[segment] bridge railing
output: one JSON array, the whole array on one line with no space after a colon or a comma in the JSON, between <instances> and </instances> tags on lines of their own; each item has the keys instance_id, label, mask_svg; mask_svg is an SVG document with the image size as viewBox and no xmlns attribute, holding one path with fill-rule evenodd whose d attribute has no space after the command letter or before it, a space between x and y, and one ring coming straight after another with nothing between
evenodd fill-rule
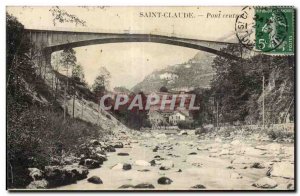
<instances>
[{"instance_id":1,"label":"bridge railing","mask_svg":"<svg viewBox=\"0 0 300 196\"><path fill-rule=\"evenodd\" d=\"M99 33L118 34L144 34L157 35L169 37L173 37L187 39L200 39L196 37L194 36L196 35L181 34L173 32L158 30L159 29L154 29L150 31L139 30L131 29L122 29L124 30L110 29L92 28L88 27L84 28L80 27L76 28L62 27L51 27L41 26L37 29L31 28L26 28L27 30L40 31L57 31L68 32L77 33L75 32L82 33ZM202 38L204 42L205 41L215 41L213 40L207 40Z\"/></svg>"},{"instance_id":2,"label":"bridge railing","mask_svg":"<svg viewBox=\"0 0 300 196\"><path fill-rule=\"evenodd\" d=\"M42 30L49 31L56 31L75 32L80 32L99 33L109 33L114 34L112 33L121 34L150 34L170 36L178 36L183 37L181 36L188 37L188 36L183 34L173 33L167 31L163 31L156 29L155 29L151 31L136 30L132 29L126 29L122 30L112 29L92 28L88 27L85 28L81 27L76 28L64 27L53 27L41 26L37 29L33 28L27 28L25 29L32 30L39 30L44 31Z\"/></svg>"}]
</instances>

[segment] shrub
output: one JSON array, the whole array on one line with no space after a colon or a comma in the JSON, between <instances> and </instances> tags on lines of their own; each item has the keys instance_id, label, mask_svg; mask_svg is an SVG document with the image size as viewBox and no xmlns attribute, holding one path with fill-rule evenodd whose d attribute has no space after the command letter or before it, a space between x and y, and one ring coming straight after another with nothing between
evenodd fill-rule
<instances>
[{"instance_id":1,"label":"shrub","mask_svg":"<svg viewBox=\"0 0 300 196\"><path fill-rule=\"evenodd\" d=\"M108 114L105 116L109 119L112 119L110 115Z\"/></svg>"},{"instance_id":2,"label":"shrub","mask_svg":"<svg viewBox=\"0 0 300 196\"><path fill-rule=\"evenodd\" d=\"M202 126L200 127L198 127L195 131L196 136L197 135L204 134L208 132L207 129L206 129Z\"/></svg>"},{"instance_id":3,"label":"shrub","mask_svg":"<svg viewBox=\"0 0 300 196\"><path fill-rule=\"evenodd\" d=\"M179 129L193 129L194 127L193 122L191 121L186 121L188 120L184 121L179 121L178 124L177 123Z\"/></svg>"},{"instance_id":4,"label":"shrub","mask_svg":"<svg viewBox=\"0 0 300 196\"><path fill-rule=\"evenodd\" d=\"M33 106L29 107L23 106L16 103L12 104L8 102L7 127L7 136L8 186L11 188L24 188L30 181L26 178L27 174L27 168L34 167L41 169L50 164L52 157L59 156L63 154L76 153L77 151L77 147L87 139L98 138L102 132L100 132L100 127L94 125L78 119L72 119L68 117L64 120L61 111L60 113L52 111L47 108L41 108Z\"/></svg>"},{"instance_id":5,"label":"shrub","mask_svg":"<svg viewBox=\"0 0 300 196\"><path fill-rule=\"evenodd\" d=\"M143 123L143 127L146 128L151 128L152 126L152 125L149 119L146 119Z\"/></svg>"},{"instance_id":6,"label":"shrub","mask_svg":"<svg viewBox=\"0 0 300 196\"><path fill-rule=\"evenodd\" d=\"M273 140L277 140L282 141L286 139L292 139L293 141L294 137L294 133L293 132L289 132L285 130L281 130L283 129L279 130L274 129L267 131L267 134L269 138Z\"/></svg>"}]
</instances>

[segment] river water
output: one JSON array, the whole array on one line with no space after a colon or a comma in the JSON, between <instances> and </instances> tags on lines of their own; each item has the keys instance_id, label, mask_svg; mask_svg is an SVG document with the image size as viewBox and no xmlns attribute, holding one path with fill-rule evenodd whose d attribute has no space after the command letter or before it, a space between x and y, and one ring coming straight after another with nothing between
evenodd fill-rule
<instances>
[{"instance_id":1,"label":"river water","mask_svg":"<svg viewBox=\"0 0 300 196\"><path fill-rule=\"evenodd\" d=\"M293 144L281 144L269 142L248 141L240 139L231 140L213 139L198 140L193 134L187 135L168 135L153 133L131 135L128 140L131 143L129 148L122 148L113 153L108 153L108 159L99 169L90 170L88 177L95 176L99 176L102 180L104 184L96 184L90 183L85 179L73 184L56 188L59 190L120 190L119 187L123 185L136 185L142 183L147 183L151 184L158 190L193 190L192 186L201 184L208 190L250 190L260 189L251 185L259 179L265 177L268 170L274 163L281 162L286 162L293 163L294 159L294 148ZM143 160L149 162L157 155L164 159L159 162L164 162L173 163L174 166L167 170L160 170L160 165L152 166L146 166L136 165L136 160ZM282 177L272 177L279 185L272 189L286 190L288 184L294 184L293 179L289 179ZM128 163L132 165L132 169L127 171L113 167L119 163ZM173 182L168 185L164 185L158 184L157 179L163 176L170 178ZM254 163L259 163L265 166L265 168L258 169L250 167ZM130 156L118 156L118 152L126 152ZM160 147L156 152L152 152L156 145Z\"/></svg>"}]
</instances>

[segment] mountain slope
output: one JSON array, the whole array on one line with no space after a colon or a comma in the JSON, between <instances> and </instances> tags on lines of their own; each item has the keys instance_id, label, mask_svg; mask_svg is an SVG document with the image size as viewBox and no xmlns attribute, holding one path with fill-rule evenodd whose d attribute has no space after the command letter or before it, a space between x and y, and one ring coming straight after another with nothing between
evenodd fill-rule
<instances>
[{"instance_id":1,"label":"mountain slope","mask_svg":"<svg viewBox=\"0 0 300 196\"><path fill-rule=\"evenodd\" d=\"M168 66L167 68L157 71L155 71L146 77L143 81L139 83L131 89L133 92L137 92L142 91L147 93L152 92L159 91L160 88L164 86L171 90L192 90L196 88L210 88L210 82L212 78L215 73L211 65L215 56L207 53L198 52L194 57L187 62L180 64Z\"/></svg>"}]
</instances>

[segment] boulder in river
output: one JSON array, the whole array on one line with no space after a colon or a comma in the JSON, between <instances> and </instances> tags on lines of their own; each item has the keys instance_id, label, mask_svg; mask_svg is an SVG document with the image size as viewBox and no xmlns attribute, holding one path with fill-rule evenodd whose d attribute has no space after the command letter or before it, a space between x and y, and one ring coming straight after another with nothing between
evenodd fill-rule
<instances>
[{"instance_id":1,"label":"boulder in river","mask_svg":"<svg viewBox=\"0 0 300 196\"><path fill-rule=\"evenodd\" d=\"M93 153L95 154L91 154L89 157L85 157L88 158L93 159L99 161L101 165L102 164L103 164L104 161L107 161L107 157L104 155L97 153Z\"/></svg>"},{"instance_id":2,"label":"boulder in river","mask_svg":"<svg viewBox=\"0 0 300 196\"><path fill-rule=\"evenodd\" d=\"M236 168L231 165L225 168L230 169L234 169Z\"/></svg>"},{"instance_id":3,"label":"boulder in river","mask_svg":"<svg viewBox=\"0 0 300 196\"><path fill-rule=\"evenodd\" d=\"M94 148L94 153L105 154L104 150L105 149L99 146L98 146Z\"/></svg>"},{"instance_id":4,"label":"boulder in river","mask_svg":"<svg viewBox=\"0 0 300 196\"><path fill-rule=\"evenodd\" d=\"M147 169L140 169L142 170L138 170L136 171L143 172L149 172L151 170Z\"/></svg>"},{"instance_id":5,"label":"boulder in river","mask_svg":"<svg viewBox=\"0 0 300 196\"><path fill-rule=\"evenodd\" d=\"M287 189L290 190L295 190L295 187L293 183L289 183L287 186Z\"/></svg>"},{"instance_id":6,"label":"boulder in river","mask_svg":"<svg viewBox=\"0 0 300 196\"><path fill-rule=\"evenodd\" d=\"M206 189L206 187L205 186L201 184L197 184L197 185L191 187L191 188L196 189Z\"/></svg>"},{"instance_id":7,"label":"boulder in river","mask_svg":"<svg viewBox=\"0 0 300 196\"><path fill-rule=\"evenodd\" d=\"M48 182L44 179L40 180L33 181L25 188L28 189L46 189L48 186Z\"/></svg>"},{"instance_id":8,"label":"boulder in river","mask_svg":"<svg viewBox=\"0 0 300 196\"><path fill-rule=\"evenodd\" d=\"M250 167L251 168L261 169L265 168L265 165L264 164L259 162L257 162L253 163Z\"/></svg>"},{"instance_id":9,"label":"boulder in river","mask_svg":"<svg viewBox=\"0 0 300 196\"><path fill-rule=\"evenodd\" d=\"M260 179L253 184L253 186L260 188L275 188L277 186L277 182L274 180L268 177L264 177Z\"/></svg>"},{"instance_id":10,"label":"boulder in river","mask_svg":"<svg viewBox=\"0 0 300 196\"><path fill-rule=\"evenodd\" d=\"M188 135L187 131L183 130L182 130L177 134L180 135Z\"/></svg>"},{"instance_id":11,"label":"boulder in river","mask_svg":"<svg viewBox=\"0 0 300 196\"><path fill-rule=\"evenodd\" d=\"M116 152L116 150L113 146L109 145L105 147L105 150L108 152Z\"/></svg>"},{"instance_id":12,"label":"boulder in river","mask_svg":"<svg viewBox=\"0 0 300 196\"><path fill-rule=\"evenodd\" d=\"M92 169L99 168L102 163L96 160L92 159L84 159L84 158L80 161L79 165L81 165L85 166L89 169Z\"/></svg>"},{"instance_id":13,"label":"boulder in river","mask_svg":"<svg viewBox=\"0 0 300 196\"><path fill-rule=\"evenodd\" d=\"M133 188L136 186L129 184L124 184L126 185L122 185L118 188L120 189L124 189Z\"/></svg>"},{"instance_id":14,"label":"boulder in river","mask_svg":"<svg viewBox=\"0 0 300 196\"><path fill-rule=\"evenodd\" d=\"M155 147L153 150L153 152L157 152L159 148L160 147L156 146Z\"/></svg>"},{"instance_id":15,"label":"boulder in river","mask_svg":"<svg viewBox=\"0 0 300 196\"><path fill-rule=\"evenodd\" d=\"M62 165L63 164L66 165L70 165L75 163L79 161L80 159L78 157L72 156L67 156L65 157L61 160Z\"/></svg>"},{"instance_id":16,"label":"boulder in river","mask_svg":"<svg viewBox=\"0 0 300 196\"><path fill-rule=\"evenodd\" d=\"M132 168L131 164L125 163L124 162L122 169L125 170L130 170Z\"/></svg>"},{"instance_id":17,"label":"boulder in river","mask_svg":"<svg viewBox=\"0 0 300 196\"><path fill-rule=\"evenodd\" d=\"M121 152L116 155L120 156L129 156L129 153Z\"/></svg>"},{"instance_id":18,"label":"boulder in river","mask_svg":"<svg viewBox=\"0 0 300 196\"><path fill-rule=\"evenodd\" d=\"M103 184L103 181L99 178L101 177L95 176L93 176L89 178L88 179L87 181L91 183L98 184Z\"/></svg>"},{"instance_id":19,"label":"boulder in river","mask_svg":"<svg viewBox=\"0 0 300 196\"><path fill-rule=\"evenodd\" d=\"M71 173L75 174L76 181L77 180L81 180L87 178L88 172L89 174L88 168L83 166L77 165L68 165L64 166L64 169L68 172L73 172Z\"/></svg>"},{"instance_id":20,"label":"boulder in river","mask_svg":"<svg viewBox=\"0 0 300 196\"><path fill-rule=\"evenodd\" d=\"M142 166L150 166L152 165L148 162L144 160L136 160L135 163L135 165Z\"/></svg>"},{"instance_id":21,"label":"boulder in river","mask_svg":"<svg viewBox=\"0 0 300 196\"><path fill-rule=\"evenodd\" d=\"M28 168L29 174L29 175L32 179L32 180L36 181L34 180L41 180L43 177L43 172L37 168Z\"/></svg>"},{"instance_id":22,"label":"boulder in river","mask_svg":"<svg viewBox=\"0 0 300 196\"><path fill-rule=\"evenodd\" d=\"M173 182L170 178L166 177L160 177L157 182L159 183L157 184L167 185L171 184Z\"/></svg>"},{"instance_id":23,"label":"boulder in river","mask_svg":"<svg viewBox=\"0 0 300 196\"><path fill-rule=\"evenodd\" d=\"M48 186L51 187L59 186L74 183L78 180L80 180L86 178L88 174L88 170L86 167L75 165L68 165L66 166L46 166L45 169L45 173L44 171L45 178L48 182L49 183Z\"/></svg>"},{"instance_id":24,"label":"boulder in river","mask_svg":"<svg viewBox=\"0 0 300 196\"><path fill-rule=\"evenodd\" d=\"M154 156L154 159L157 160L163 160L165 158L163 158L159 155Z\"/></svg>"},{"instance_id":25,"label":"boulder in river","mask_svg":"<svg viewBox=\"0 0 300 196\"><path fill-rule=\"evenodd\" d=\"M173 166L174 168L174 164L173 161L167 160L166 161L162 161L161 165L160 170L168 170L172 168Z\"/></svg>"},{"instance_id":26,"label":"boulder in river","mask_svg":"<svg viewBox=\"0 0 300 196\"><path fill-rule=\"evenodd\" d=\"M150 161L150 165L153 166L155 166L157 161L157 160L154 159Z\"/></svg>"},{"instance_id":27,"label":"boulder in river","mask_svg":"<svg viewBox=\"0 0 300 196\"><path fill-rule=\"evenodd\" d=\"M115 148L123 148L124 147L122 142L117 142L111 145Z\"/></svg>"},{"instance_id":28,"label":"boulder in river","mask_svg":"<svg viewBox=\"0 0 300 196\"><path fill-rule=\"evenodd\" d=\"M95 146L100 145L100 142L98 140L94 139L90 141L90 145L91 144Z\"/></svg>"},{"instance_id":29,"label":"boulder in river","mask_svg":"<svg viewBox=\"0 0 300 196\"><path fill-rule=\"evenodd\" d=\"M134 188L149 189L154 189L155 188L154 185L153 185L149 183L142 183L140 184L139 184L135 186L134 187Z\"/></svg>"},{"instance_id":30,"label":"boulder in river","mask_svg":"<svg viewBox=\"0 0 300 196\"><path fill-rule=\"evenodd\" d=\"M281 177L290 179L294 179L294 164L287 162L277 162L279 163L274 163L272 167L271 167L267 173L268 176Z\"/></svg>"}]
</instances>

